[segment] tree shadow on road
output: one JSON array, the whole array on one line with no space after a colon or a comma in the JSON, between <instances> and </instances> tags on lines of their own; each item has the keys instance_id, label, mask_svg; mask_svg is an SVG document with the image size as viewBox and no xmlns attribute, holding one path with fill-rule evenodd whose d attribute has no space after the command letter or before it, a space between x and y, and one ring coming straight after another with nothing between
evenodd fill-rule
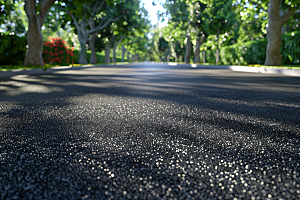
<instances>
[{"instance_id":1,"label":"tree shadow on road","mask_svg":"<svg viewBox=\"0 0 300 200\"><path fill-rule=\"evenodd\" d=\"M18 186L25 197L37 191L41 196L44 190L50 198L52 190L64 197L75 193L72 188L78 189L74 198L89 197L109 197L126 192L133 198L138 193L145 195L150 194L153 198L160 193L166 193L167 188L173 188L172 195L209 198L215 184L232 185L228 177L251 177L245 185L241 179L235 179L239 186L235 186L235 192L257 187L261 196L263 190L273 194L272 181L278 181L277 176L270 178L273 174L281 174L285 179L280 182L284 185L292 181L286 173L295 172L299 178L299 167L288 159L299 160L299 95L300 80L296 78L253 75L247 76L241 72L241 77L224 72L217 74L194 70L188 75L175 73L157 74L140 71L135 75L103 75L91 74L87 75L55 74L9 78L0 82L1 92L1 106L0 117L2 122L0 126L2 171L8 173L12 171L15 177L26 177L26 172L18 169L21 164L34 170L29 172L34 180L39 180L47 189L37 189L39 182L34 182L34 187L25 190L30 183L30 179L26 180L24 185ZM264 179L271 186L263 186L254 180ZM17 180L12 181L5 175L3 179L12 185L17 185ZM222 196L229 192L229 188L225 188L224 193L218 192ZM42 181L47 179L53 180L49 183ZM47 167L56 173L47 172ZM192 191L189 185L195 185ZM291 195L297 195L295 190Z\"/></svg>"}]
</instances>

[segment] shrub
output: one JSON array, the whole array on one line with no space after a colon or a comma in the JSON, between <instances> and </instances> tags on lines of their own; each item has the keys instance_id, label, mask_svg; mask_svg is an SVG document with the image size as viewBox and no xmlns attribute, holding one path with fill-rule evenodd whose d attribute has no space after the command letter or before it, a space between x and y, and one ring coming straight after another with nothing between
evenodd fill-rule
<instances>
[{"instance_id":1,"label":"shrub","mask_svg":"<svg viewBox=\"0 0 300 200\"><path fill-rule=\"evenodd\" d=\"M22 65L24 62L26 52L26 48L27 40L25 36L21 37L20 37L16 35L10 35L7 33L2 33L0 36L0 65Z\"/></svg>"},{"instance_id":2,"label":"shrub","mask_svg":"<svg viewBox=\"0 0 300 200\"><path fill-rule=\"evenodd\" d=\"M46 41L44 42L44 46L42 54L43 56L43 60L44 64L50 64L65 65L69 65L71 62L72 64L74 63L73 58L73 47L70 49L67 48L68 46L65 41L64 41L60 38L52 38L48 37L48 39L51 41Z\"/></svg>"},{"instance_id":3,"label":"shrub","mask_svg":"<svg viewBox=\"0 0 300 200\"><path fill-rule=\"evenodd\" d=\"M260 39L262 40L254 41L250 41L240 44L236 44L220 48L220 59L222 63L223 64L227 65L232 64L242 65L253 64L263 64L265 60L266 52L267 40L265 39Z\"/></svg>"},{"instance_id":4,"label":"shrub","mask_svg":"<svg viewBox=\"0 0 300 200\"><path fill-rule=\"evenodd\" d=\"M288 34L284 34L283 37L281 49L281 54L283 59L283 63L286 64L299 64L300 62L300 31L296 32L293 32Z\"/></svg>"},{"instance_id":5,"label":"shrub","mask_svg":"<svg viewBox=\"0 0 300 200\"><path fill-rule=\"evenodd\" d=\"M250 41L243 43L238 43L233 45L221 47L220 50L220 60L222 64L228 65L232 65L232 64L236 65L259 64L264 64L266 56L266 52L267 44L268 43L267 38L254 41ZM283 64L298 64L300 61L300 32L293 32L295 33L284 34L282 37L282 43L280 51L283 59ZM215 62L215 56L216 50L207 50L206 53L206 62L213 63Z\"/></svg>"},{"instance_id":6,"label":"shrub","mask_svg":"<svg viewBox=\"0 0 300 200\"><path fill-rule=\"evenodd\" d=\"M211 63L215 63L216 61L216 54L215 56L216 50L208 50L210 51L206 51L205 58L206 58L206 62Z\"/></svg>"}]
</instances>

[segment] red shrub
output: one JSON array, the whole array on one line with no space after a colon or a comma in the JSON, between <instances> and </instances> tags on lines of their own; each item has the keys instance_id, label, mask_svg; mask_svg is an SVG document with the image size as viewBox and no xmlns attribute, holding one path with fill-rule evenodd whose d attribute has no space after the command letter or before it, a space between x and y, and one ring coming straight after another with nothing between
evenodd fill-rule
<instances>
[{"instance_id":1,"label":"red shrub","mask_svg":"<svg viewBox=\"0 0 300 200\"><path fill-rule=\"evenodd\" d=\"M45 41L44 44L44 49L42 53L44 62L47 60L48 63L57 64L70 64L70 60L72 64L73 62L73 53L74 47L71 47L71 49L68 49L69 45L67 45L67 42L62 40L61 38L53 38L49 37L47 38L51 41ZM52 52L55 51L54 53Z\"/></svg>"}]
</instances>

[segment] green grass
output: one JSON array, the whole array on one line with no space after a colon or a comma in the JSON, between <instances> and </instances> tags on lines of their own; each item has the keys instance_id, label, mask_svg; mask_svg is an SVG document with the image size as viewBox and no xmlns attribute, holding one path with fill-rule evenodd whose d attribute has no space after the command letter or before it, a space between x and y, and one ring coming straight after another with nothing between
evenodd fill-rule
<instances>
[{"instance_id":1,"label":"green grass","mask_svg":"<svg viewBox=\"0 0 300 200\"><path fill-rule=\"evenodd\" d=\"M48 68L59 66L60 65L53 65L47 64L43 67L44 66L26 66L26 67L22 65L0 65L0 71L4 71L21 70L27 70L40 68L44 68L45 71ZM108 64L106 63L104 63L104 59L105 55L104 51L100 52L96 52L97 60L97 64L94 65ZM74 49L73 54L74 52L73 61L76 63L79 59L79 51ZM117 63L108 63L111 64L126 64L129 62L121 62L121 58L119 57L117 57ZM89 62L91 55L91 51L89 50L87 50L87 59ZM75 67L82 66L82 64L73 64L69 66ZM63 65L61 66L66 66L67 64ZM112 58L112 53L111 55L111 60ZM93 66L92 64L91 66Z\"/></svg>"},{"instance_id":2,"label":"green grass","mask_svg":"<svg viewBox=\"0 0 300 200\"><path fill-rule=\"evenodd\" d=\"M287 69L300 69L300 65L289 65L275 66L271 66L257 65L248 65L246 66L257 67L268 68L272 68Z\"/></svg>"},{"instance_id":3,"label":"green grass","mask_svg":"<svg viewBox=\"0 0 300 200\"><path fill-rule=\"evenodd\" d=\"M103 64L104 62L105 55L104 51L100 52L96 52L97 62L97 64ZM79 50L74 50L73 53L73 61L76 63L79 59ZM89 50L87 50L87 60L89 63L91 55L91 51ZM121 62L122 61L121 57L119 57L117 56L116 60L117 62ZM112 52L110 56L110 57L112 61Z\"/></svg>"},{"instance_id":4,"label":"green grass","mask_svg":"<svg viewBox=\"0 0 300 200\"><path fill-rule=\"evenodd\" d=\"M44 68L44 70L45 70L52 67L59 66L60 65L53 65L47 64L43 67L44 66L26 66L26 67L22 65L0 65L0 71L4 71L21 70L27 70L40 68ZM272 68L291 69L300 69L300 65L293 65L273 66L267 66L256 64L246 65L248 66L255 67ZM96 52L97 60L97 65L108 64L106 63L104 63L104 59L105 55L104 51L100 52ZM73 61L77 62L79 58L79 51L74 49L73 54L74 52ZM129 62L121 62L122 59L121 58L117 56L117 63L108 63L110 64L126 64ZM91 51L89 50L87 50L87 60L89 61L91 55ZM196 63L199 65L217 65L214 63ZM72 64L74 65L69 65L73 67L82 66L81 64ZM183 62L176 62L179 64L186 64ZM112 58L112 53L111 55L111 60ZM221 65L221 63L217 64L220 65ZM193 64L192 62L189 64Z\"/></svg>"},{"instance_id":5,"label":"green grass","mask_svg":"<svg viewBox=\"0 0 300 200\"><path fill-rule=\"evenodd\" d=\"M5 71L20 70L28 70L42 68L46 69L52 67L57 66L59 65L51 65L47 64L44 66L32 66L28 65L30 66L16 65L1 65L0 67L0 71Z\"/></svg>"},{"instance_id":6,"label":"green grass","mask_svg":"<svg viewBox=\"0 0 300 200\"><path fill-rule=\"evenodd\" d=\"M285 65L281 66L263 66L261 67L268 68L275 68L290 69L300 69L300 65Z\"/></svg>"},{"instance_id":7,"label":"green grass","mask_svg":"<svg viewBox=\"0 0 300 200\"><path fill-rule=\"evenodd\" d=\"M60 65L50 65L48 64L43 67L44 66L25 66L27 67L20 65L4 65L0 66L0 71L4 71L21 70L28 70L42 68L46 69L49 68L58 66ZM246 66L253 67L257 67L270 68L289 69L300 69L300 65L292 65L274 66L255 65L248 65ZM101 65L106 64L106 65L121 64L127 64L130 62L126 62L108 63L102 63L104 62L91 65L93 64L87 64L93 66L97 65ZM210 63L200 63L197 65L214 65L216 64ZM69 66L75 67L82 66L82 64L74 64L72 65ZM177 63L180 64L185 64L183 63ZM191 64L193 64L192 62Z\"/></svg>"}]
</instances>

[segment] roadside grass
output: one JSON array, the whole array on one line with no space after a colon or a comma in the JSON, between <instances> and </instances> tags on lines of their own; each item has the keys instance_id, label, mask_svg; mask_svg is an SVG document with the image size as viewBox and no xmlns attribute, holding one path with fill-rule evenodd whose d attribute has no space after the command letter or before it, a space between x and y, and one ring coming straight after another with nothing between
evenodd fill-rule
<instances>
[{"instance_id":1,"label":"roadside grass","mask_svg":"<svg viewBox=\"0 0 300 200\"><path fill-rule=\"evenodd\" d=\"M300 69L300 65L290 65L274 66L267 66L259 64L250 64L245 66L254 67L270 68L273 68L288 69ZM198 63L196 64L203 65L217 65L214 63ZM218 63L218 65L222 65L224 64ZM192 62L191 64L193 64Z\"/></svg>"},{"instance_id":2,"label":"roadside grass","mask_svg":"<svg viewBox=\"0 0 300 200\"><path fill-rule=\"evenodd\" d=\"M43 70L47 70L49 68L60 66L67 66L74 67L83 66L82 64L78 64L74 63L75 64L68 63L64 63L66 64L58 65L50 64L46 64L43 66L33 66L27 65L29 66L17 65L0 65L0 71L4 71L23 70L29 70L34 69L43 68ZM122 60L118 55L117 58L117 62L115 63L104 63L104 59L105 55L104 51L100 52L96 52L97 59L97 64L86 64L89 65L93 66L100 65L115 65L115 64L119 65L123 64L127 64L130 62L121 62ZM272 66L266 66L258 64L250 64L246 66L253 67L273 68L288 69L300 69L300 65L292 65ZM73 54L74 52L72 61L78 61L79 59L79 51L74 49ZM87 49L87 59L89 62L91 55L91 51ZM217 65L214 63L195 63L198 65ZM186 64L183 62L176 62L179 64ZM218 63L218 65L223 65L220 63ZM191 62L190 62L190 64L195 64ZM159 62L157 63L161 63L163 62ZM163 63L167 63L169 62L165 62ZM111 58L112 60L112 55Z\"/></svg>"},{"instance_id":3,"label":"roadside grass","mask_svg":"<svg viewBox=\"0 0 300 200\"><path fill-rule=\"evenodd\" d=\"M56 66L60 66L58 65L45 64L46 65L42 66L37 65L39 66L27 65L28 66L20 65L0 65L0 71L7 71L22 70L27 70L36 69L43 68L45 70L48 68L54 67Z\"/></svg>"},{"instance_id":4,"label":"roadside grass","mask_svg":"<svg viewBox=\"0 0 300 200\"><path fill-rule=\"evenodd\" d=\"M56 65L46 64L43 66L32 66L14 65L0 65L0 71L4 71L27 70L43 68L43 70L47 70L49 68L61 66L66 66L75 67L84 66L81 64L74 64ZM268 66L260 65L256 64L258 65L248 65L246 66L253 67L271 68L286 69L296 69L300 70L300 65L292 65L274 66ZM99 62L101 63L93 64L86 64L91 66L104 65L116 65L129 64L129 62L123 62L111 63L107 63ZM199 65L215 65L217 64L209 63L196 63ZM182 62L180 63L177 64L186 64ZM194 63L189 63L192 64ZM219 65L221 65L220 63Z\"/></svg>"},{"instance_id":5,"label":"roadside grass","mask_svg":"<svg viewBox=\"0 0 300 200\"><path fill-rule=\"evenodd\" d=\"M289 65L275 66L266 66L263 65L259 67L268 68L274 68L289 69L300 69L300 65Z\"/></svg>"},{"instance_id":6,"label":"roadside grass","mask_svg":"<svg viewBox=\"0 0 300 200\"><path fill-rule=\"evenodd\" d=\"M79 64L61 65L56 65L46 64L43 66L32 66L14 65L1 65L0 68L0 72L3 71L3 72L8 71L15 71L26 70L37 69L41 69L41 68L45 71L49 68L63 66L77 67L91 65L89 66L106 65L118 65L127 64L130 62L119 62L115 63L105 63L89 64L85 65Z\"/></svg>"},{"instance_id":7,"label":"roadside grass","mask_svg":"<svg viewBox=\"0 0 300 200\"><path fill-rule=\"evenodd\" d=\"M290 65L274 66L267 66L259 64L248 64L250 65L246 65L244 66L255 67L270 68L288 69L300 69L300 65ZM197 63L195 64L202 65L216 65L215 63ZM217 65L222 65L224 64L218 63ZM192 62L189 64L193 64Z\"/></svg>"},{"instance_id":8,"label":"roadside grass","mask_svg":"<svg viewBox=\"0 0 300 200\"><path fill-rule=\"evenodd\" d=\"M66 64L58 65L50 64L46 64L43 66L33 66L29 65L25 66L21 65L0 65L0 71L4 71L23 70L27 70L43 68L43 70L47 70L49 68L61 66L67 66L74 67L83 66L82 64L78 64L74 63L75 64L68 63L64 63ZM117 63L104 63L104 59L105 55L104 52L98 52L96 53L97 59L97 64L87 64L93 66L97 65L101 65L106 64L104 65L109 65L118 64L116 65L122 64L126 64L130 62L121 62L122 59L119 57L117 57ZM79 58L79 52L78 50L74 50L73 53L73 61L75 61L77 62ZM88 62L90 60L91 52L90 50L87 50L87 58ZM112 60L112 55L111 58Z\"/></svg>"},{"instance_id":9,"label":"roadside grass","mask_svg":"<svg viewBox=\"0 0 300 200\"><path fill-rule=\"evenodd\" d=\"M290 65L274 66L266 66L259 64L251 64L247 65L241 65L244 66L255 67L270 68L288 69L300 69L300 65ZM190 62L189 64L205 65L224 65L220 63L217 64L213 63L196 63ZM177 62L177 64L186 64L183 62ZM167 62L157 62L160 63L169 63ZM172 61L171 63L173 63Z\"/></svg>"}]
</instances>

